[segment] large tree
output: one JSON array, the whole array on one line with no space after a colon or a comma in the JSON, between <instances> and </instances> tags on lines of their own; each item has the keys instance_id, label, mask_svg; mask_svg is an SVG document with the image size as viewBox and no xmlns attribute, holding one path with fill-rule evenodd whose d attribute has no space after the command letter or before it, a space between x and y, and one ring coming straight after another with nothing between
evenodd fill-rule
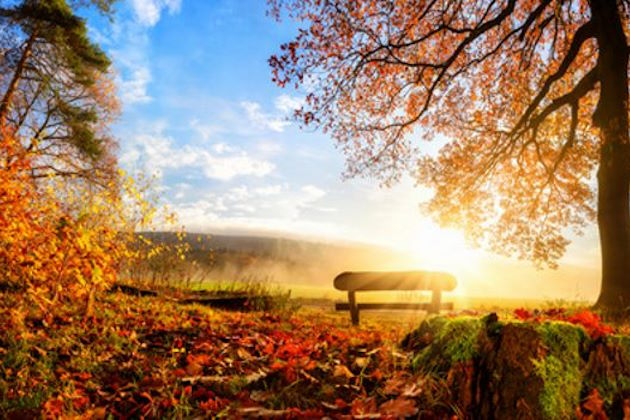
<instances>
[{"instance_id":1,"label":"large tree","mask_svg":"<svg viewBox=\"0 0 630 420\"><path fill-rule=\"evenodd\" d=\"M274 81L280 85L293 84L307 89L306 103L295 115L305 124L316 124L331 133L346 154L348 175L372 174L388 184L410 169L421 183L436 191L426 206L440 224L462 227L473 240L494 250L553 266L569 244L566 235L571 228L579 233L587 223L597 219L601 239L602 285L598 305L618 309L630 306L630 148L628 128L628 0L271 0L271 11L278 17L286 12L302 24L299 34L270 59ZM442 147L434 154L418 140L435 141Z\"/></svg>"},{"instance_id":2,"label":"large tree","mask_svg":"<svg viewBox=\"0 0 630 420\"><path fill-rule=\"evenodd\" d=\"M76 12L92 4L102 13L108 14L113 0L23 0L18 2L0 0L0 111L0 126L17 136L33 160L32 176L36 178L54 176L69 176L98 181L113 169L115 160L113 151L115 143L107 131L108 124L117 113L117 101L109 71L110 61L104 52L88 38L86 23Z\"/></svg>"}]
</instances>

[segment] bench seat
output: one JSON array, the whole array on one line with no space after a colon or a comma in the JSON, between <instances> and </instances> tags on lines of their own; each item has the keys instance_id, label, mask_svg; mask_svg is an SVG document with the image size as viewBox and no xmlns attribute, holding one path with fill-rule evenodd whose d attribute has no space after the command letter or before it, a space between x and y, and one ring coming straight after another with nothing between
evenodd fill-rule
<instances>
[{"instance_id":1,"label":"bench seat","mask_svg":"<svg viewBox=\"0 0 630 420\"><path fill-rule=\"evenodd\" d=\"M334 308L339 311L349 309L353 326L359 324L359 313L361 309L368 310L426 310L430 313L436 313L442 310L453 310L453 303L442 304L441 299L441 291L451 291L455 288L457 283L455 277L448 273L424 271L402 271L398 272L345 272L338 275L334 280L334 288L348 292L348 303L337 303ZM414 291L416 290L432 291L431 303L356 303L356 291Z\"/></svg>"},{"instance_id":2,"label":"bench seat","mask_svg":"<svg viewBox=\"0 0 630 420\"><path fill-rule=\"evenodd\" d=\"M424 310L429 311L431 308L431 303L406 303L402 302L400 303L357 303L357 308L360 310ZM335 303L335 309L338 311L345 311L350 310L350 304L345 302ZM453 302L443 303L440 306L440 310L453 310Z\"/></svg>"}]
</instances>

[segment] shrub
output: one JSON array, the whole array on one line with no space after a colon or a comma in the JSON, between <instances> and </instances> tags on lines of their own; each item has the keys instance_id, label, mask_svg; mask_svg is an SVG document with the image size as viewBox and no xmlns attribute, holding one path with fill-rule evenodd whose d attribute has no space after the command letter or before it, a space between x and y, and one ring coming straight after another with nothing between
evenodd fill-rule
<instances>
[{"instance_id":1,"label":"shrub","mask_svg":"<svg viewBox=\"0 0 630 420\"><path fill-rule=\"evenodd\" d=\"M14 136L3 130L0 134L0 270L0 281L13 288L25 289L28 298L44 311L50 311L61 299L84 300L86 315L91 315L95 293L106 288L115 281L122 260L136 256L130 246L136 228L151 221L155 213L153 206L143 198L142 191L135 186L133 180L120 171L112 169L105 185L97 185L84 179L52 178L37 182L30 175L32 168L28 152Z\"/></svg>"}]
</instances>

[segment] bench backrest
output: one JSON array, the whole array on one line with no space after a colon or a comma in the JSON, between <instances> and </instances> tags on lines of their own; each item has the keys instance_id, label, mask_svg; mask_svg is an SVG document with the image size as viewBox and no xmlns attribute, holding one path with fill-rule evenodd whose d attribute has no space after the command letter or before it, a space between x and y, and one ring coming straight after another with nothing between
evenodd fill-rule
<instances>
[{"instance_id":1,"label":"bench backrest","mask_svg":"<svg viewBox=\"0 0 630 420\"><path fill-rule=\"evenodd\" d=\"M404 272L344 272L338 275L334 280L335 289L347 291L374 291L397 290L435 290L452 291L456 286L456 280L454 276L449 273L421 271L408 271Z\"/></svg>"}]
</instances>

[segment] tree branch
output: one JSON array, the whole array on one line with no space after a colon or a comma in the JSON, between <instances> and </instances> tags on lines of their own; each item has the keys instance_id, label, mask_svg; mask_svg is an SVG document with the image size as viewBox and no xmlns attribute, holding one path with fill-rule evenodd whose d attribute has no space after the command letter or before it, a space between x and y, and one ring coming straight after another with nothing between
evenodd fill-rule
<instances>
[{"instance_id":1,"label":"tree branch","mask_svg":"<svg viewBox=\"0 0 630 420\"><path fill-rule=\"evenodd\" d=\"M559 67L557 71L550 75L545 81L539 92L529 105L524 113L515 125L512 131L514 133L519 132L524 125L526 125L531 116L546 96L554 82L562 78L566 73L571 64L577 56L584 42L594 36L594 24L590 21L583 25L577 30L566 55Z\"/></svg>"}]
</instances>

